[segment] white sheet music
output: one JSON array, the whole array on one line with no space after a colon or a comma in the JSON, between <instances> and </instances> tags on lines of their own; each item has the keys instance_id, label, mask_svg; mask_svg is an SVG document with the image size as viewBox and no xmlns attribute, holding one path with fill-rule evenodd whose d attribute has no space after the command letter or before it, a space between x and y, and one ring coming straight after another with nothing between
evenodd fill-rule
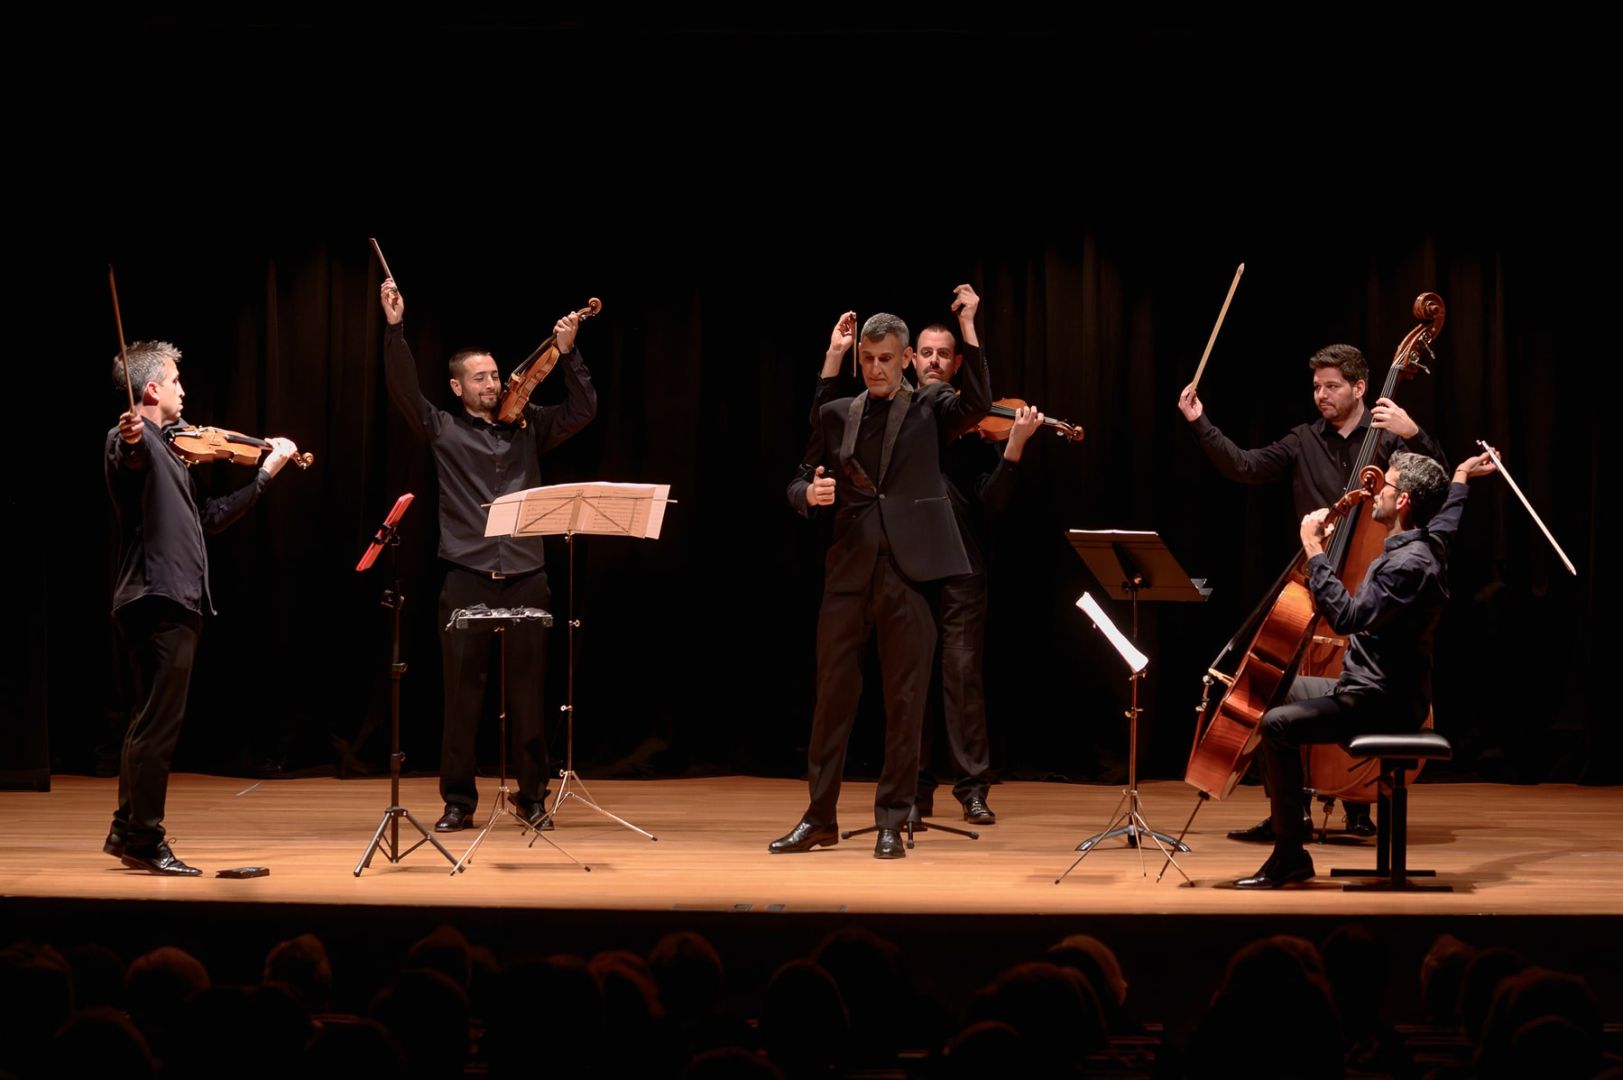
<instances>
[{"instance_id":1,"label":"white sheet music","mask_svg":"<svg viewBox=\"0 0 1623 1080\"><path fill-rule=\"evenodd\" d=\"M502 496L491 505L484 535L547 535L567 533L620 535L651 539L659 537L670 485L621 483L599 481L534 488Z\"/></svg>"}]
</instances>

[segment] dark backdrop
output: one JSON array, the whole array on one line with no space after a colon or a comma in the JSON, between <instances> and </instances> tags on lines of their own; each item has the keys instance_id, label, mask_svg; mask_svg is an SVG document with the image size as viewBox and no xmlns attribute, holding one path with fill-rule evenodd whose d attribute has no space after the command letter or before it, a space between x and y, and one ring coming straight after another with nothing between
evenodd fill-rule
<instances>
[{"instance_id":1,"label":"dark backdrop","mask_svg":"<svg viewBox=\"0 0 1623 1080\"><path fill-rule=\"evenodd\" d=\"M669 482L675 499L659 541L586 538L577 557L579 760L587 776L799 771L809 724L822 535L788 509L783 489L805 443L807 406L830 324L845 308L944 322L954 283L975 283L996 394L1020 396L1088 429L1085 443L1035 442L1016 507L996 532L987 672L995 764L1007 775L1116 779L1124 772L1126 681L1073 602L1093 582L1063 539L1068 527L1156 529L1214 593L1207 604L1145 608L1144 773L1181 776L1204 669L1296 545L1287 490L1231 486L1206 464L1176 409L1237 262L1249 267L1201 387L1210 416L1241 445L1260 445L1312 416L1306 357L1334 340L1363 347L1379 384L1419 291L1439 291L1450 311L1433 372L1403 386L1399 399L1457 461L1479 436L1494 441L1581 571L1569 577L1500 479L1477 481L1452 566L1454 594L1439 639L1437 722L1460 748L1454 773L1496 779L1616 780L1616 734L1598 714L1596 535L1606 381L1589 374L1570 285L1608 233L1572 159L1550 156L1565 124L1560 84L1536 97L1479 36L1441 41L1415 100L1369 72L1340 77L1382 30L1317 34L1300 49L1267 53L1241 31L1104 25L982 37L963 30L851 33L517 25L378 37L366 25L196 31L169 58L175 79L127 78L107 68L131 44L106 27L85 31L73 73L111 103L112 129L89 109L55 122L104 199L48 191L21 313L47 331L18 391L50 438L8 489L17 639L7 671L7 723L38 779L47 714L52 769L89 772L111 765L119 713L107 609L111 531L98 451L120 408L104 374L116 349L104 266L118 265L126 334L180 345L189 419L294 438L320 460L308 474L285 471L249 518L210 543L218 617L206 627L178 766L249 774L383 767L387 738L385 573L354 574L354 560L398 492L417 492L400 553L407 603L404 740L411 770L434 771L439 721L433 464L392 411L381 381L379 279L364 234L377 232L407 298L407 330L428 392L442 396L448 352L478 342L509 366L591 294L606 305L580 340L601 399L598 419L545 460L547 478ZM868 702L852 771L875 766L877 714ZM557 611L569 602L562 543L546 541ZM197 471L203 489L223 492L247 474L217 465ZM944 86L924 61L941 54L973 75ZM559 699L565 654L555 634L548 692ZM166 29L131 29L137 45L169 41Z\"/></svg>"}]
</instances>

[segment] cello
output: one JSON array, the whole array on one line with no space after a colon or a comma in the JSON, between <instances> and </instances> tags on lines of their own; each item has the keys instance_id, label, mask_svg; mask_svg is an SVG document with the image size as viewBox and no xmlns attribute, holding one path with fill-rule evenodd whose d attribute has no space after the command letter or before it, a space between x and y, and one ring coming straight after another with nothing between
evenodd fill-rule
<instances>
[{"instance_id":1,"label":"cello","mask_svg":"<svg viewBox=\"0 0 1623 1080\"><path fill-rule=\"evenodd\" d=\"M1345 638L1316 635L1320 620L1305 584L1305 559L1300 552L1253 614L1208 669L1185 779L1205 797L1226 798L1244 773L1260 741L1260 722L1264 713L1282 701L1289 686L1309 658L1318 672L1328 674L1331 663L1338 672ZM1336 505L1347 518L1335 531L1325 554L1349 590L1356 590L1370 562L1380 554L1386 540L1382 530L1363 519L1360 502L1385 475L1373 463L1379 440L1379 429L1368 430L1352 472L1357 483ZM1441 296L1427 292L1416 298L1412 311L1419 322L1396 348L1380 397L1392 397L1399 382L1426 368L1419 357L1434 357L1430 346L1442 329L1447 314ZM1345 799L1348 756L1343 750L1340 762L1326 755L1316 774L1335 781ZM1256 628L1231 675L1219 667L1251 629ZM1212 686L1221 684L1225 690L1215 705L1210 702Z\"/></svg>"}]
</instances>

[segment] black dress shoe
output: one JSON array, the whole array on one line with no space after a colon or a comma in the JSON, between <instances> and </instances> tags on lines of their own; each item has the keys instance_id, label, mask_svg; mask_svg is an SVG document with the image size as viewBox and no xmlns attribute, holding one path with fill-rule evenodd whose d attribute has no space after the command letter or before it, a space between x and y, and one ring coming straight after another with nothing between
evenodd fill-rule
<instances>
[{"instance_id":1,"label":"black dress shoe","mask_svg":"<svg viewBox=\"0 0 1623 1080\"><path fill-rule=\"evenodd\" d=\"M545 811L544 802L529 803L515 798L511 800L513 815L529 827L538 831L553 831L554 825L551 816Z\"/></svg>"},{"instance_id":2,"label":"black dress shoe","mask_svg":"<svg viewBox=\"0 0 1623 1080\"><path fill-rule=\"evenodd\" d=\"M1276 838L1270 815L1254 826L1244 829L1232 830L1227 833L1228 838L1244 842L1273 844ZM1313 835L1314 829L1311 815L1304 810L1303 819L1303 834L1309 838Z\"/></svg>"},{"instance_id":3,"label":"black dress shoe","mask_svg":"<svg viewBox=\"0 0 1623 1080\"><path fill-rule=\"evenodd\" d=\"M831 847L838 843L839 837L837 825L821 826L802 820L786 835L769 843L768 849L771 854L798 853L807 852L818 846Z\"/></svg>"},{"instance_id":4,"label":"black dress shoe","mask_svg":"<svg viewBox=\"0 0 1623 1080\"><path fill-rule=\"evenodd\" d=\"M973 824L986 825L995 824L997 819L995 813L991 811L983 796L977 795L972 795L963 802L963 815L965 821Z\"/></svg>"},{"instance_id":5,"label":"black dress shoe","mask_svg":"<svg viewBox=\"0 0 1623 1080\"><path fill-rule=\"evenodd\" d=\"M1344 803L1345 813L1345 832L1356 837L1370 837L1378 835L1378 827L1371 817L1369 805L1357 803Z\"/></svg>"},{"instance_id":6,"label":"black dress shoe","mask_svg":"<svg viewBox=\"0 0 1623 1080\"><path fill-rule=\"evenodd\" d=\"M138 849L126 848L120 859L123 864L134 869L144 870L151 874L167 876L200 876L202 872L187 865L174 855L166 842L160 841L155 847L147 849Z\"/></svg>"},{"instance_id":7,"label":"black dress shoe","mask_svg":"<svg viewBox=\"0 0 1623 1080\"><path fill-rule=\"evenodd\" d=\"M898 829L880 827L877 832L877 838L874 850L874 858L879 859L895 859L905 857L906 852Z\"/></svg>"},{"instance_id":8,"label":"black dress shoe","mask_svg":"<svg viewBox=\"0 0 1623 1080\"><path fill-rule=\"evenodd\" d=\"M1305 850L1294 854L1282 857L1277 854L1271 856L1253 876L1239 880L1235 883L1237 888L1252 889L1269 889L1309 880L1315 875L1315 869L1310 855Z\"/></svg>"},{"instance_id":9,"label":"black dress shoe","mask_svg":"<svg viewBox=\"0 0 1623 1080\"><path fill-rule=\"evenodd\" d=\"M124 835L118 831L114 830L109 832L103 846L104 853L120 859L126 852L127 845Z\"/></svg>"},{"instance_id":10,"label":"black dress shoe","mask_svg":"<svg viewBox=\"0 0 1623 1080\"><path fill-rule=\"evenodd\" d=\"M1250 828L1231 830L1227 833L1228 838L1245 842L1273 844L1275 837L1270 816Z\"/></svg>"},{"instance_id":11,"label":"black dress shoe","mask_svg":"<svg viewBox=\"0 0 1623 1080\"><path fill-rule=\"evenodd\" d=\"M474 809L460 804L446 804L444 814L436 822L434 828L436 832L451 832L474 827L473 817Z\"/></svg>"}]
</instances>

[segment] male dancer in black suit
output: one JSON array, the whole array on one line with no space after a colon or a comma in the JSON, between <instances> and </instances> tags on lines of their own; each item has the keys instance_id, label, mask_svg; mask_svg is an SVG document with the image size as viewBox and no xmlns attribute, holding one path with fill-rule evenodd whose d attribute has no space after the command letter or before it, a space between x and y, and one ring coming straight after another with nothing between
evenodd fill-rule
<instances>
[{"instance_id":1,"label":"male dancer in black suit","mask_svg":"<svg viewBox=\"0 0 1623 1080\"><path fill-rule=\"evenodd\" d=\"M768 846L773 854L807 851L838 842L836 810L847 746L861 693L861 660L869 636L877 632L886 714L885 760L875 799L876 859L905 856L899 832L913 803L917 777L921 723L936 641L928 592L931 583L972 572L941 469L941 445L974 425L990 407L989 378L977 348L970 353L960 394L942 382L914 389L902 380L903 369L914 359L905 322L892 315L878 314L863 324L859 352L865 392L824 404L799 470L787 489L791 505L807 517L836 507L817 634L817 700L809 749L810 805L797 826ZM848 311L835 325L825 360L841 358L854 342L855 314Z\"/></svg>"}]
</instances>

